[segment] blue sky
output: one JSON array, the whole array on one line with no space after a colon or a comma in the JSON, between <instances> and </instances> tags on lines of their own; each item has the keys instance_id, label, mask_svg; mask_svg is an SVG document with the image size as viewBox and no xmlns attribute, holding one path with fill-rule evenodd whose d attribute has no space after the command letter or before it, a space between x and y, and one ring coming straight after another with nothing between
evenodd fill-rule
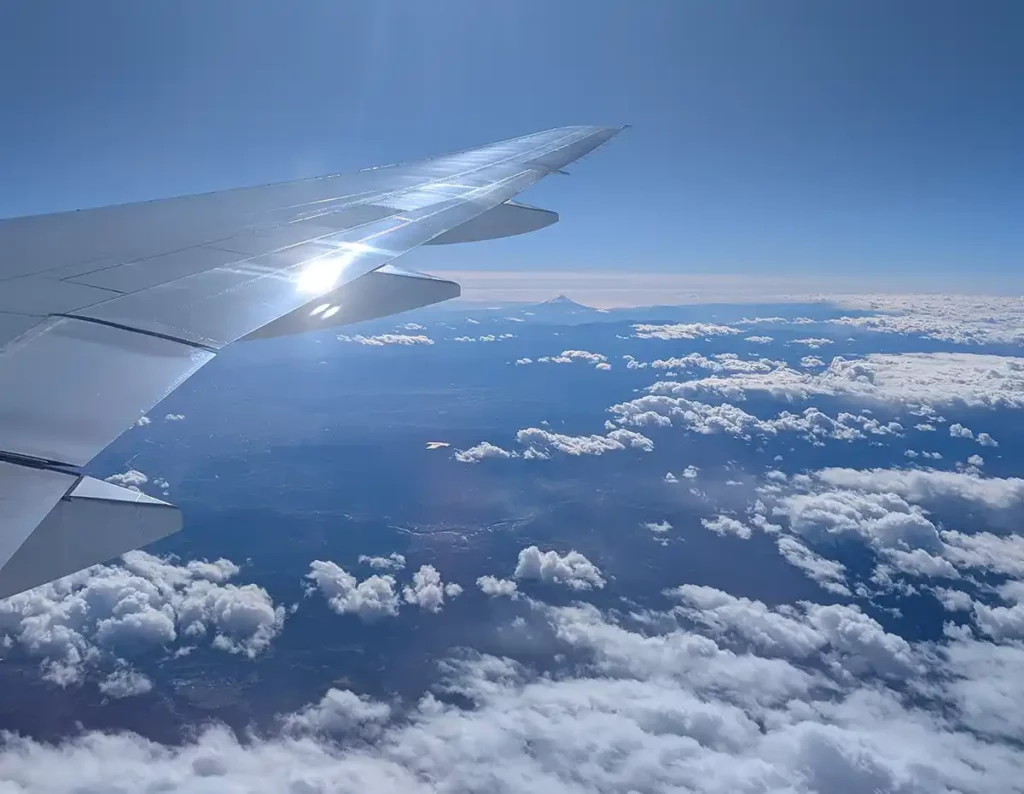
<instances>
[{"instance_id":1,"label":"blue sky","mask_svg":"<svg viewBox=\"0 0 1024 794\"><path fill-rule=\"evenodd\" d=\"M550 179L523 198L562 212L562 224L526 238L417 254L415 265L427 269L537 269L773 274L817 283L843 279L883 287L1014 289L1024 237L1024 103L1024 52L1019 47L1024 11L1017 3L907 2L603 2L571 0L493 3L476 0L321 2L30 3L0 5L0 103L8 122L0 126L0 217L260 183L403 160L569 123L631 123L635 127L563 179Z\"/></svg>"}]
</instances>

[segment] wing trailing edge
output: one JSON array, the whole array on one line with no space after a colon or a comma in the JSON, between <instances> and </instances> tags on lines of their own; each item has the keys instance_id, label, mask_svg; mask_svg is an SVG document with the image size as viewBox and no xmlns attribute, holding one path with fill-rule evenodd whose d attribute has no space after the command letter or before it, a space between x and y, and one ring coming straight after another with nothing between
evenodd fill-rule
<instances>
[{"instance_id":1,"label":"wing trailing edge","mask_svg":"<svg viewBox=\"0 0 1024 794\"><path fill-rule=\"evenodd\" d=\"M123 553L148 544L180 530L182 522L179 510L172 505L129 488L63 471L27 467L4 463L5 468L0 479L0 504L6 520L0 552L0 599L114 558ZM48 507L49 511L41 519L37 514Z\"/></svg>"},{"instance_id":2,"label":"wing trailing edge","mask_svg":"<svg viewBox=\"0 0 1024 794\"><path fill-rule=\"evenodd\" d=\"M490 240L530 233L554 224L560 219L557 213L510 200L496 206L467 222L448 231L429 241L427 245L439 245Z\"/></svg>"},{"instance_id":3,"label":"wing trailing edge","mask_svg":"<svg viewBox=\"0 0 1024 794\"><path fill-rule=\"evenodd\" d=\"M462 288L456 283L426 274L409 271L390 265L386 265L322 296L317 300L266 325L244 338L250 340L291 335L375 319L430 305L460 296Z\"/></svg>"}]
</instances>

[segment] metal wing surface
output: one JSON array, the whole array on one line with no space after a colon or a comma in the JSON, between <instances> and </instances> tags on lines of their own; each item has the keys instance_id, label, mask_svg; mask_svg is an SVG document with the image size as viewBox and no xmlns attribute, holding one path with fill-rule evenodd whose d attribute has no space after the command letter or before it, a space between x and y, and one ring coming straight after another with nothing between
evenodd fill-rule
<instances>
[{"instance_id":1,"label":"metal wing surface","mask_svg":"<svg viewBox=\"0 0 1024 794\"><path fill-rule=\"evenodd\" d=\"M458 296L458 284L394 267L390 262L418 245L476 241L529 232L557 221L557 214L512 201L517 194L612 138L621 128L583 126L560 128L421 161L287 183L42 216L0 220L0 598L103 561L179 530L182 521L176 507L141 494L81 475L79 469L225 346L240 339L290 334L385 316Z\"/></svg>"}]
</instances>

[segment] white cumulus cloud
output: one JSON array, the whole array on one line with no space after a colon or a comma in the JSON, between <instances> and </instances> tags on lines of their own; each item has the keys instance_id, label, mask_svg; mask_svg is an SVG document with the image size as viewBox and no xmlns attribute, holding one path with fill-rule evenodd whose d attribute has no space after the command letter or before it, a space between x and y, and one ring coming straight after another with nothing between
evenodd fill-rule
<instances>
[{"instance_id":1,"label":"white cumulus cloud","mask_svg":"<svg viewBox=\"0 0 1024 794\"><path fill-rule=\"evenodd\" d=\"M516 457L518 453L512 452L486 441L464 450L457 450L454 454L454 458L458 461L464 463L476 463L488 458L509 458Z\"/></svg>"},{"instance_id":2,"label":"white cumulus cloud","mask_svg":"<svg viewBox=\"0 0 1024 794\"><path fill-rule=\"evenodd\" d=\"M341 335L336 336L339 342L351 342L371 346L400 345L416 345L420 344L433 345L435 341L424 335L390 334L382 334L373 336L355 335L357 336Z\"/></svg>"},{"instance_id":3,"label":"white cumulus cloud","mask_svg":"<svg viewBox=\"0 0 1024 794\"><path fill-rule=\"evenodd\" d=\"M833 340L828 338L817 338L810 337L806 338L792 339L792 344L799 344L808 346L809 349L816 350L826 345L833 344Z\"/></svg>"},{"instance_id":4,"label":"white cumulus cloud","mask_svg":"<svg viewBox=\"0 0 1024 794\"><path fill-rule=\"evenodd\" d=\"M652 451L654 447L653 441L640 433L622 429L614 430L605 435L572 436L553 432L542 428L525 428L517 432L516 439L519 444L540 452L542 457L547 457L551 451L573 456L588 455L601 455L609 452L634 449L646 452Z\"/></svg>"},{"instance_id":5,"label":"white cumulus cloud","mask_svg":"<svg viewBox=\"0 0 1024 794\"><path fill-rule=\"evenodd\" d=\"M360 555L357 561L361 564L366 564L376 570L402 570L406 564L406 557L398 552L394 552L386 556L374 556Z\"/></svg>"},{"instance_id":6,"label":"white cumulus cloud","mask_svg":"<svg viewBox=\"0 0 1024 794\"><path fill-rule=\"evenodd\" d=\"M479 588L484 594L493 597L504 597L515 598L518 594L518 585L514 580L497 578L491 575L485 575L480 577L476 580Z\"/></svg>"},{"instance_id":7,"label":"white cumulus cloud","mask_svg":"<svg viewBox=\"0 0 1024 794\"><path fill-rule=\"evenodd\" d=\"M817 582L823 588L831 592L842 595L851 595L845 583L845 566L841 563L826 558L814 552L791 536L784 535L778 537L776 541L779 552L787 562L803 571L808 577Z\"/></svg>"},{"instance_id":8,"label":"white cumulus cloud","mask_svg":"<svg viewBox=\"0 0 1024 794\"><path fill-rule=\"evenodd\" d=\"M706 529L720 535L734 535L743 539L749 539L752 533L750 528L742 522L730 517L721 515L711 519L701 519L701 525Z\"/></svg>"},{"instance_id":9,"label":"white cumulus cloud","mask_svg":"<svg viewBox=\"0 0 1024 794\"><path fill-rule=\"evenodd\" d=\"M132 468L122 473L114 474L105 478L106 481L118 485L137 491L140 490L140 486L144 485L149 482L149 477L141 471Z\"/></svg>"},{"instance_id":10,"label":"white cumulus cloud","mask_svg":"<svg viewBox=\"0 0 1024 794\"><path fill-rule=\"evenodd\" d=\"M406 603L416 605L430 612L439 612L443 608L445 596L453 599L462 593L462 587L455 583L444 584L438 571L432 565L424 565L414 574L412 584L403 588L403 597Z\"/></svg>"},{"instance_id":11,"label":"white cumulus cloud","mask_svg":"<svg viewBox=\"0 0 1024 794\"><path fill-rule=\"evenodd\" d=\"M366 623L398 615L399 603L395 580L391 575L373 575L361 582L332 561L312 561L307 577L327 600L330 608L338 614L354 614Z\"/></svg>"},{"instance_id":12,"label":"white cumulus cloud","mask_svg":"<svg viewBox=\"0 0 1024 794\"><path fill-rule=\"evenodd\" d=\"M684 324L637 324L633 326L634 332L633 336L640 339L678 340L682 339L689 340L715 336L739 334L743 333L741 330L730 326L711 323L686 323Z\"/></svg>"},{"instance_id":13,"label":"white cumulus cloud","mask_svg":"<svg viewBox=\"0 0 1024 794\"><path fill-rule=\"evenodd\" d=\"M266 650L284 625L284 607L275 606L267 591L253 584L236 585L229 582L241 569L225 558L211 562L196 560L183 565L171 558L160 558L138 550L125 554L120 564L96 566L0 601L0 630L32 656L41 659L46 677L62 686L83 681L91 670L112 670L106 685L112 695L122 696L133 685L142 692L142 679L124 670L128 658L184 640L193 643L206 638L214 648L253 657Z\"/></svg>"},{"instance_id":14,"label":"white cumulus cloud","mask_svg":"<svg viewBox=\"0 0 1024 794\"><path fill-rule=\"evenodd\" d=\"M153 687L152 681L144 675L129 668L122 668L113 671L99 683L99 688L102 693L110 697L117 699L145 694L151 691Z\"/></svg>"},{"instance_id":15,"label":"white cumulus cloud","mask_svg":"<svg viewBox=\"0 0 1024 794\"><path fill-rule=\"evenodd\" d=\"M570 551L564 555L560 555L554 550L542 551L536 546L531 546L520 551L514 576L519 579L535 579L547 583L562 584L574 590L586 590L604 587L605 581L599 569L583 555L575 550Z\"/></svg>"}]
</instances>

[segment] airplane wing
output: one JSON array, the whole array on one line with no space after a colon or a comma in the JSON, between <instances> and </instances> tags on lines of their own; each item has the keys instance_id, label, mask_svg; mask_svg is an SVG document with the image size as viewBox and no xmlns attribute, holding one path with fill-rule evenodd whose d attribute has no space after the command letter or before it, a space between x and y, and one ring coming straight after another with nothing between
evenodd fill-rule
<instances>
[{"instance_id":1,"label":"airplane wing","mask_svg":"<svg viewBox=\"0 0 1024 794\"><path fill-rule=\"evenodd\" d=\"M416 246L484 240L528 232L555 223L557 214L512 201L518 193L612 138L621 128L582 126L559 128L422 161L279 184L117 206L0 221L0 598L109 559L179 530L180 512L168 503L79 473L82 467L225 346L241 339L290 334L381 317L459 296L458 284L393 266L390 262Z\"/></svg>"}]
</instances>

